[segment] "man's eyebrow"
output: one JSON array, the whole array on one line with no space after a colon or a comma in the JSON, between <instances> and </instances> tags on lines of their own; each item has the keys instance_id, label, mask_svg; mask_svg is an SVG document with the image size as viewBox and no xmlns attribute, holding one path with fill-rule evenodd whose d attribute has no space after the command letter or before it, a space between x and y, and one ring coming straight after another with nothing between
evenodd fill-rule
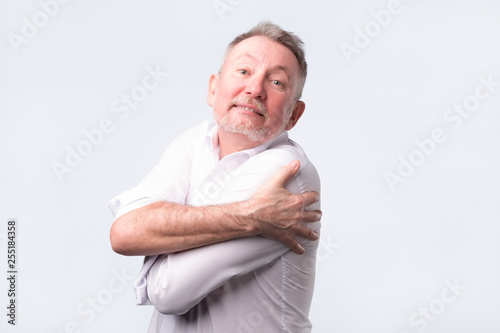
<instances>
[{"instance_id":1,"label":"man's eyebrow","mask_svg":"<svg viewBox=\"0 0 500 333\"><path fill-rule=\"evenodd\" d=\"M283 71L289 79L291 77L289 71L289 69L288 68L284 66L279 65L275 67L274 66L272 70L275 71Z\"/></svg>"},{"instance_id":2,"label":"man's eyebrow","mask_svg":"<svg viewBox=\"0 0 500 333\"><path fill-rule=\"evenodd\" d=\"M291 79L290 71L287 67L280 65L276 65L270 69L271 72L282 71L286 74L287 78ZM241 58L245 58L247 57L252 59L256 61L258 61L257 57L253 56L251 53L247 52L245 53L240 55L235 58L235 60L240 60Z\"/></svg>"},{"instance_id":3,"label":"man's eyebrow","mask_svg":"<svg viewBox=\"0 0 500 333\"><path fill-rule=\"evenodd\" d=\"M245 53L241 54L235 58L237 59L244 58L244 57L248 57L254 59L256 59L256 57L249 52L245 52Z\"/></svg>"}]
</instances>

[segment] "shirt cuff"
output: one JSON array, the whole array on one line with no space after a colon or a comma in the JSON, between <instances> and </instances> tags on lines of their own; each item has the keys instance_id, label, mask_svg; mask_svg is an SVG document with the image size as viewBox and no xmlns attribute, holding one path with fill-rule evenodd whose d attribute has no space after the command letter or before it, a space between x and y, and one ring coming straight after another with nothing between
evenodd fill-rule
<instances>
[{"instance_id":1,"label":"shirt cuff","mask_svg":"<svg viewBox=\"0 0 500 333\"><path fill-rule=\"evenodd\" d=\"M148 295L147 286L147 275L151 267L156 260L158 256L157 255L148 257L144 263L142 268L140 272L133 285L136 297L136 305L152 305Z\"/></svg>"},{"instance_id":2,"label":"shirt cuff","mask_svg":"<svg viewBox=\"0 0 500 333\"><path fill-rule=\"evenodd\" d=\"M129 212L138 208L143 207L152 203L159 201L158 199L150 197L146 192L140 189L135 188L130 190L123 192L111 200L106 204L111 211L115 219Z\"/></svg>"}]
</instances>

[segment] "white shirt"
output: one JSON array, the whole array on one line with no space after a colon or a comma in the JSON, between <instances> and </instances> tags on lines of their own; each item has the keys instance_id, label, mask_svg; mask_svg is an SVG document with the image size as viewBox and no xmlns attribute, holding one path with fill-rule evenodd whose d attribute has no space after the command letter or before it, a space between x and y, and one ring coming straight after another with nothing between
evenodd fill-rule
<instances>
[{"instance_id":1,"label":"white shirt","mask_svg":"<svg viewBox=\"0 0 500 333\"><path fill-rule=\"evenodd\" d=\"M281 242L257 236L227 241L181 252L149 257L144 264L134 285L138 304L153 304L155 309L148 333L167 332L262 333L283 332L304 333L312 331L308 317L314 286L315 263L318 241L299 239L305 250L305 254L297 255ZM115 197L108 204L116 218L132 210L157 201L166 201L197 206L234 202L246 200L283 166L298 158L301 163L300 171L287 185L287 189L296 194L311 191L320 191L320 182L315 168L308 160L302 149L284 132L274 139L254 148L234 153L219 160L217 126L212 122L205 122L180 135L166 150L160 161L138 186ZM313 229L319 232L320 222L308 224ZM307 207L312 210L321 208L319 202Z\"/></svg>"}]
</instances>

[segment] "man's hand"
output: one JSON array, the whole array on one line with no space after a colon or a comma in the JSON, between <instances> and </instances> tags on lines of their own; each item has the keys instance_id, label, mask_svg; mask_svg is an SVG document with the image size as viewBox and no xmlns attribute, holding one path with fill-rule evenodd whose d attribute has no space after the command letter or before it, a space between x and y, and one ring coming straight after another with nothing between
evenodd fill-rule
<instances>
[{"instance_id":1,"label":"man's hand","mask_svg":"<svg viewBox=\"0 0 500 333\"><path fill-rule=\"evenodd\" d=\"M295 239L295 235L301 236L311 240L317 240L320 236L314 231L303 224L321 220L322 212L319 210L306 210L305 208L319 200L319 193L315 192L308 192L297 195L290 193L285 187L287 183L298 171L300 167L300 162L295 160L281 169L278 173L264 184L248 201L250 208L249 216L255 228L256 233L265 237L278 240L286 244L297 254L301 254L305 251L301 244Z\"/></svg>"}]
</instances>

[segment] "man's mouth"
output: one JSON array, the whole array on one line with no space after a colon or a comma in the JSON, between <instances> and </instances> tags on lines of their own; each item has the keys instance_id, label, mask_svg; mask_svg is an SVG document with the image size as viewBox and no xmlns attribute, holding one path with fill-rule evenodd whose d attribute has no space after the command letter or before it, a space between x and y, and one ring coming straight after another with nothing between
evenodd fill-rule
<instances>
[{"instance_id":1,"label":"man's mouth","mask_svg":"<svg viewBox=\"0 0 500 333\"><path fill-rule=\"evenodd\" d=\"M256 110L256 108L252 108L247 106L234 104L233 107L236 107L244 110L253 112L258 115L262 117L264 117L264 114L259 111Z\"/></svg>"}]
</instances>

